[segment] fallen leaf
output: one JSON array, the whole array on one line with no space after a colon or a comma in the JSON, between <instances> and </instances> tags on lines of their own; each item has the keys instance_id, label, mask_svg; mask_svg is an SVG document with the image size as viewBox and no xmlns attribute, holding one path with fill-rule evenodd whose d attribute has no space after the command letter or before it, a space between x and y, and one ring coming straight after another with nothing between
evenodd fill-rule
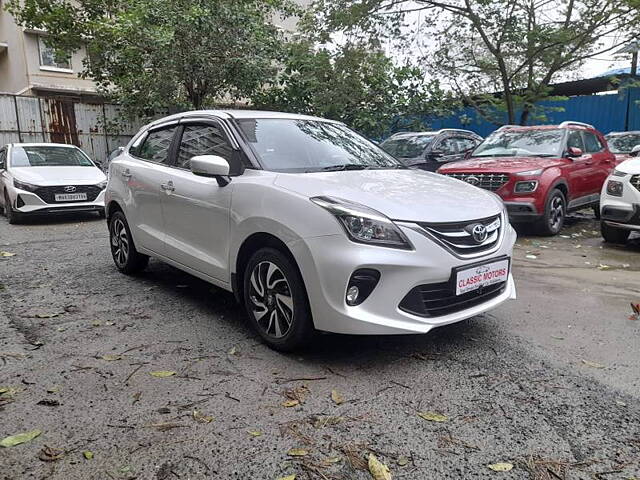
<instances>
[{"instance_id":1,"label":"fallen leaf","mask_svg":"<svg viewBox=\"0 0 640 480\"><path fill-rule=\"evenodd\" d=\"M2 396L6 398L8 397L12 397L16 394L23 390L19 387L0 387L0 396Z\"/></svg>"},{"instance_id":2,"label":"fallen leaf","mask_svg":"<svg viewBox=\"0 0 640 480\"><path fill-rule=\"evenodd\" d=\"M160 423L150 424L146 427L158 429L157 430L162 432L167 431L172 429L185 427L185 425L171 422L162 422L164 423Z\"/></svg>"},{"instance_id":3,"label":"fallen leaf","mask_svg":"<svg viewBox=\"0 0 640 480\"><path fill-rule=\"evenodd\" d=\"M429 421L438 422L444 422L448 420L448 416L440 414L433 412L420 412L419 411L418 416L425 420Z\"/></svg>"},{"instance_id":4,"label":"fallen leaf","mask_svg":"<svg viewBox=\"0 0 640 480\"><path fill-rule=\"evenodd\" d=\"M336 405L340 405L340 404L344 403L344 400L340 393L336 390L332 390L331 393L331 398Z\"/></svg>"},{"instance_id":5,"label":"fallen leaf","mask_svg":"<svg viewBox=\"0 0 640 480\"><path fill-rule=\"evenodd\" d=\"M254 437L258 437L262 435L262 432L257 430L251 430L247 432Z\"/></svg>"},{"instance_id":6,"label":"fallen leaf","mask_svg":"<svg viewBox=\"0 0 640 480\"><path fill-rule=\"evenodd\" d=\"M337 425L343 421L345 417L339 416L318 415L312 418L312 425L317 429L323 428L327 426Z\"/></svg>"},{"instance_id":7,"label":"fallen leaf","mask_svg":"<svg viewBox=\"0 0 640 480\"><path fill-rule=\"evenodd\" d=\"M406 466L409 462L409 461L408 457L404 456L399 456L397 460L397 464L400 466Z\"/></svg>"},{"instance_id":8,"label":"fallen leaf","mask_svg":"<svg viewBox=\"0 0 640 480\"><path fill-rule=\"evenodd\" d=\"M24 443L28 442L34 439L39 436L42 432L39 430L33 430L28 432L22 433L7 437L0 441L0 446L5 447L12 447Z\"/></svg>"},{"instance_id":9,"label":"fallen leaf","mask_svg":"<svg viewBox=\"0 0 640 480\"><path fill-rule=\"evenodd\" d=\"M501 462L497 463L488 465L488 468L494 471L499 472L504 472L509 471L513 469L513 464L504 462Z\"/></svg>"},{"instance_id":10,"label":"fallen leaf","mask_svg":"<svg viewBox=\"0 0 640 480\"><path fill-rule=\"evenodd\" d=\"M140 398L142 393L140 392L136 392L133 396L133 400L132 404L134 404L140 401Z\"/></svg>"},{"instance_id":11,"label":"fallen leaf","mask_svg":"<svg viewBox=\"0 0 640 480\"><path fill-rule=\"evenodd\" d=\"M37 313L34 315L36 318L45 319L54 318L65 313L66 312L56 312L52 313Z\"/></svg>"},{"instance_id":12,"label":"fallen leaf","mask_svg":"<svg viewBox=\"0 0 640 480\"><path fill-rule=\"evenodd\" d=\"M616 400L616 404L620 406L625 407L627 406L627 403L624 402L619 400Z\"/></svg>"},{"instance_id":13,"label":"fallen leaf","mask_svg":"<svg viewBox=\"0 0 640 480\"><path fill-rule=\"evenodd\" d=\"M553 335L551 335L551 338L558 340L564 340L565 338L565 337Z\"/></svg>"},{"instance_id":14,"label":"fallen leaf","mask_svg":"<svg viewBox=\"0 0 640 480\"><path fill-rule=\"evenodd\" d=\"M204 415L200 412L198 410L194 410L192 414L193 419L200 423L211 423L214 419L214 417L210 416Z\"/></svg>"},{"instance_id":15,"label":"fallen leaf","mask_svg":"<svg viewBox=\"0 0 640 480\"><path fill-rule=\"evenodd\" d=\"M290 456L304 456L308 455L309 451L304 449L292 448L286 453Z\"/></svg>"},{"instance_id":16,"label":"fallen leaf","mask_svg":"<svg viewBox=\"0 0 640 480\"><path fill-rule=\"evenodd\" d=\"M285 390L284 394L288 399L297 401L303 404L307 396L310 392L308 388L304 384L299 386L291 389Z\"/></svg>"},{"instance_id":17,"label":"fallen leaf","mask_svg":"<svg viewBox=\"0 0 640 480\"><path fill-rule=\"evenodd\" d=\"M368 459L368 465L369 471L375 480L390 480L392 479L391 475L387 466L379 461L374 455L370 453Z\"/></svg>"},{"instance_id":18,"label":"fallen leaf","mask_svg":"<svg viewBox=\"0 0 640 480\"><path fill-rule=\"evenodd\" d=\"M299 405L300 402L297 400L289 400L282 402L282 406L287 408L292 407Z\"/></svg>"},{"instance_id":19,"label":"fallen leaf","mask_svg":"<svg viewBox=\"0 0 640 480\"><path fill-rule=\"evenodd\" d=\"M228 355L235 355L237 354L237 350L236 347L232 347L228 352Z\"/></svg>"},{"instance_id":20,"label":"fallen leaf","mask_svg":"<svg viewBox=\"0 0 640 480\"><path fill-rule=\"evenodd\" d=\"M164 378L176 375L176 371L154 371L149 373L151 375L158 378Z\"/></svg>"},{"instance_id":21,"label":"fallen leaf","mask_svg":"<svg viewBox=\"0 0 640 480\"><path fill-rule=\"evenodd\" d=\"M0 251L0 257L4 257L6 258L15 256L17 254L13 253L4 251Z\"/></svg>"},{"instance_id":22,"label":"fallen leaf","mask_svg":"<svg viewBox=\"0 0 640 480\"><path fill-rule=\"evenodd\" d=\"M341 462L342 459L340 457L334 456L335 457L330 457L326 458L323 462L325 464L335 464Z\"/></svg>"},{"instance_id":23,"label":"fallen leaf","mask_svg":"<svg viewBox=\"0 0 640 480\"><path fill-rule=\"evenodd\" d=\"M123 356L119 355L112 354L102 355L101 359L107 361L114 361L121 360Z\"/></svg>"},{"instance_id":24,"label":"fallen leaf","mask_svg":"<svg viewBox=\"0 0 640 480\"><path fill-rule=\"evenodd\" d=\"M84 458L88 460L90 460L94 458L94 456L93 452L89 451L84 451L83 454Z\"/></svg>"},{"instance_id":25,"label":"fallen leaf","mask_svg":"<svg viewBox=\"0 0 640 480\"><path fill-rule=\"evenodd\" d=\"M289 475L284 477L280 477L276 480L296 480L296 474L292 474L294 475Z\"/></svg>"},{"instance_id":26,"label":"fallen leaf","mask_svg":"<svg viewBox=\"0 0 640 480\"><path fill-rule=\"evenodd\" d=\"M53 448L45 445L39 453L38 457L40 460L48 462L55 461L63 457L66 452L62 449Z\"/></svg>"},{"instance_id":27,"label":"fallen leaf","mask_svg":"<svg viewBox=\"0 0 640 480\"><path fill-rule=\"evenodd\" d=\"M37 405L40 405L50 407L55 407L60 406L60 402L58 400L50 399L44 399L37 402Z\"/></svg>"},{"instance_id":28,"label":"fallen leaf","mask_svg":"<svg viewBox=\"0 0 640 480\"><path fill-rule=\"evenodd\" d=\"M161 414L170 414L171 412L170 408L166 407L162 407L158 409L157 412Z\"/></svg>"},{"instance_id":29,"label":"fallen leaf","mask_svg":"<svg viewBox=\"0 0 640 480\"><path fill-rule=\"evenodd\" d=\"M49 393L58 393L61 389L61 387L57 386L52 386L54 387L50 387L45 390Z\"/></svg>"},{"instance_id":30,"label":"fallen leaf","mask_svg":"<svg viewBox=\"0 0 640 480\"><path fill-rule=\"evenodd\" d=\"M582 359L582 363L592 368L602 369L606 368L606 366L599 363L586 360Z\"/></svg>"},{"instance_id":31,"label":"fallen leaf","mask_svg":"<svg viewBox=\"0 0 640 480\"><path fill-rule=\"evenodd\" d=\"M93 323L92 321L92 326L97 327L101 325L101 322L99 321L94 321Z\"/></svg>"}]
</instances>

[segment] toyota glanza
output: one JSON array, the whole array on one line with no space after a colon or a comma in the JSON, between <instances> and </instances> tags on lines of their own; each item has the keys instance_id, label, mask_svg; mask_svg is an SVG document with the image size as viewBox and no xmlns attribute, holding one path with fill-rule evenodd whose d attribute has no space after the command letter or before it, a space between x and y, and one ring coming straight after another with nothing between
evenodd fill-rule
<instances>
[{"instance_id":1,"label":"toyota glanza","mask_svg":"<svg viewBox=\"0 0 640 480\"><path fill-rule=\"evenodd\" d=\"M516 235L509 224L503 204L496 195L454 179L422 171L409 170L372 143L336 121L283 113L248 111L197 111L166 117L143 128L110 164L106 201L111 250L116 267L127 275L145 268L150 255L233 293L247 309L249 321L268 345L279 350L299 349L318 331L352 334L396 334L425 333L433 328L478 315L516 296L509 264Z\"/></svg>"}]
</instances>

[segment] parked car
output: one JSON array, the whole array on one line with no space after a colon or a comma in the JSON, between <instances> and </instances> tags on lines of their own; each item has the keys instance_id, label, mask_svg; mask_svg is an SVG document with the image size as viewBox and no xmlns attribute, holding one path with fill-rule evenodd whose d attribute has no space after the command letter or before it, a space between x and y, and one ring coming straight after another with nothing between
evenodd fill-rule
<instances>
[{"instance_id":1,"label":"parked car","mask_svg":"<svg viewBox=\"0 0 640 480\"><path fill-rule=\"evenodd\" d=\"M77 146L51 143L14 143L0 147L0 203L10 224L18 222L28 215L79 212L97 212L104 215L104 192L107 182L106 176L86 154Z\"/></svg>"},{"instance_id":2,"label":"parked car","mask_svg":"<svg viewBox=\"0 0 640 480\"><path fill-rule=\"evenodd\" d=\"M482 142L482 137L469 130L453 129L442 129L437 131L427 132L406 132L396 133L381 143L380 147L409 167L435 172L442 164L461 160Z\"/></svg>"},{"instance_id":3,"label":"parked car","mask_svg":"<svg viewBox=\"0 0 640 480\"><path fill-rule=\"evenodd\" d=\"M567 121L555 126L504 126L487 137L479 147L475 149L468 160L441 167L437 172L494 192L502 198L508 210L511 223L533 223L542 235L555 235L563 228L566 212L591 207L599 214L600 191L604 182L616 163L615 156L609 151L603 135L591 126L583 123Z\"/></svg>"},{"instance_id":4,"label":"parked car","mask_svg":"<svg viewBox=\"0 0 640 480\"><path fill-rule=\"evenodd\" d=\"M619 164L606 181L601 194L601 231L605 242L624 244L632 231L640 231L640 158L632 158Z\"/></svg>"},{"instance_id":5,"label":"parked car","mask_svg":"<svg viewBox=\"0 0 640 480\"><path fill-rule=\"evenodd\" d=\"M506 210L497 197L465 184L425 172L409 170L372 143L337 122L292 114L249 111L198 111L166 117L143 128L120 155L111 162L106 198L112 255L117 269L127 274L142 270L152 256L231 292L245 305L251 323L269 346L289 351L307 343L315 330L352 334L392 334L425 333L433 328L477 315L515 296L515 288L509 267L516 234L507 221Z\"/></svg>"},{"instance_id":6,"label":"parked car","mask_svg":"<svg viewBox=\"0 0 640 480\"><path fill-rule=\"evenodd\" d=\"M624 161L630 157L638 156L640 152L640 131L630 131L626 132L612 132L605 136L608 143L609 148L615 155L618 162Z\"/></svg>"}]
</instances>

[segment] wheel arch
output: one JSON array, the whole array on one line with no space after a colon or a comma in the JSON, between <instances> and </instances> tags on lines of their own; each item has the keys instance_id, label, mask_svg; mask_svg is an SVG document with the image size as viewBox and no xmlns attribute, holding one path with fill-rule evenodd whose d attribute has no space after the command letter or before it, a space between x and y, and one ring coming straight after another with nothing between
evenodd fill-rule
<instances>
[{"instance_id":1,"label":"wheel arch","mask_svg":"<svg viewBox=\"0 0 640 480\"><path fill-rule=\"evenodd\" d=\"M105 212L107 220L108 223L111 217L115 212L120 211L124 213L124 209L122 207L116 200L111 200L107 206Z\"/></svg>"}]
</instances>

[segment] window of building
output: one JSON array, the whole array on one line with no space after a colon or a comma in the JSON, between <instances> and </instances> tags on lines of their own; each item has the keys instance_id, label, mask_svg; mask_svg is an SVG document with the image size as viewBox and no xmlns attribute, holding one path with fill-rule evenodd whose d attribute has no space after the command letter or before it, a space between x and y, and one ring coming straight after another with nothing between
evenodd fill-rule
<instances>
[{"instance_id":1,"label":"window of building","mask_svg":"<svg viewBox=\"0 0 640 480\"><path fill-rule=\"evenodd\" d=\"M71 56L64 58L57 57L54 49L46 44L42 36L38 36L38 40L40 60L41 67L45 67L66 70L71 70Z\"/></svg>"}]
</instances>

